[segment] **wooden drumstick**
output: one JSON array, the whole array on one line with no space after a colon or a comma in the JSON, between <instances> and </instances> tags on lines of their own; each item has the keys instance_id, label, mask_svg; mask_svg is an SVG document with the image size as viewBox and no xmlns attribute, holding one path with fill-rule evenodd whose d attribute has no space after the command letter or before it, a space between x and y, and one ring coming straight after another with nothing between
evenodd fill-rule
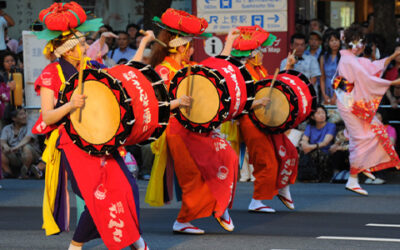
<instances>
[{"instance_id":1,"label":"wooden drumstick","mask_svg":"<svg viewBox=\"0 0 400 250\"><path fill-rule=\"evenodd\" d=\"M164 47L168 48L166 47L168 47L167 44L166 44L162 41L156 38L154 38L154 41L158 42L158 43ZM141 29L140 31L139 29L139 33L143 35L146 35L146 32L145 31Z\"/></svg>"},{"instance_id":2,"label":"wooden drumstick","mask_svg":"<svg viewBox=\"0 0 400 250\"><path fill-rule=\"evenodd\" d=\"M265 112L270 108L272 100L271 99L273 89L277 76L279 72L279 68L276 68L272 81L272 82L270 86L270 91L268 93L268 97L270 100L270 102L266 105L265 109Z\"/></svg>"},{"instance_id":3,"label":"wooden drumstick","mask_svg":"<svg viewBox=\"0 0 400 250\"><path fill-rule=\"evenodd\" d=\"M189 92L189 96L190 98L192 97L194 86L193 88L194 82L194 75L191 75L190 79ZM188 115L189 117L190 115L191 108L192 106L192 101L189 106Z\"/></svg>"},{"instance_id":4,"label":"wooden drumstick","mask_svg":"<svg viewBox=\"0 0 400 250\"><path fill-rule=\"evenodd\" d=\"M187 78L187 83L186 92L186 96L189 96L191 91L191 66L190 63L188 67ZM187 109L186 110L187 116L190 116L190 106L185 108Z\"/></svg>"},{"instance_id":5,"label":"wooden drumstick","mask_svg":"<svg viewBox=\"0 0 400 250\"><path fill-rule=\"evenodd\" d=\"M84 92L83 72L84 64L84 55L82 51L81 52L80 65L78 79L78 88L80 91L81 96ZM78 109L79 115L78 122L80 123L82 119L82 108L80 108ZM80 46L79 44L78 46Z\"/></svg>"}]
</instances>

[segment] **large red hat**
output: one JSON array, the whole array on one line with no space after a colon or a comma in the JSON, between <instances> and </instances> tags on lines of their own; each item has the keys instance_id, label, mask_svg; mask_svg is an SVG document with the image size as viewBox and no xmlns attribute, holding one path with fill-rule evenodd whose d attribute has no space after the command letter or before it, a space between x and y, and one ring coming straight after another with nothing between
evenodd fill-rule
<instances>
[{"instance_id":1,"label":"large red hat","mask_svg":"<svg viewBox=\"0 0 400 250\"><path fill-rule=\"evenodd\" d=\"M251 51L261 47L271 46L276 39L276 37L257 25L253 26L240 26L236 28L240 30L240 36L234 41L232 54L236 56L246 56L250 55Z\"/></svg>"},{"instance_id":2,"label":"large red hat","mask_svg":"<svg viewBox=\"0 0 400 250\"><path fill-rule=\"evenodd\" d=\"M42 10L39 15L39 20L46 25L47 29L54 31L66 31L77 27L85 22L87 17L85 12L81 6L75 2L71 2L69 3L56 3L52 4L49 8Z\"/></svg>"},{"instance_id":3,"label":"large red hat","mask_svg":"<svg viewBox=\"0 0 400 250\"><path fill-rule=\"evenodd\" d=\"M168 30L175 33L186 36L191 35L205 35L205 31L208 26L208 22L203 18L199 18L184 11L170 8L165 11L161 17L162 18L154 17L153 20L154 21Z\"/></svg>"}]
</instances>

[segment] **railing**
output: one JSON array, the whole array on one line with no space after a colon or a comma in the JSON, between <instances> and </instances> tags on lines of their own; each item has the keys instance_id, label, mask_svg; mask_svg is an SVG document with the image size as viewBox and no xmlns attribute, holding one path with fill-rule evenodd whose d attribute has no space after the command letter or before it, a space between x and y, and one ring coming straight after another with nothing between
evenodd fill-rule
<instances>
[{"instance_id":1,"label":"railing","mask_svg":"<svg viewBox=\"0 0 400 250\"><path fill-rule=\"evenodd\" d=\"M323 106L327 109L337 109L337 106L335 105L325 105ZM391 121L388 121L389 124L400 124L400 120L389 120ZM386 108L384 109L391 108L393 107L390 105L379 105L380 108ZM400 105L399 105L396 107L400 109ZM400 119L400 117L398 118Z\"/></svg>"}]
</instances>

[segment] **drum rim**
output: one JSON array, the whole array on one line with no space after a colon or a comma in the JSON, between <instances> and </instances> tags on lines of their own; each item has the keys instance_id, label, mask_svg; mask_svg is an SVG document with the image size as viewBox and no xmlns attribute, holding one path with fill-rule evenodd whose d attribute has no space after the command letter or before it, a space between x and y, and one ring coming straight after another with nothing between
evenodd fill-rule
<instances>
[{"instance_id":1,"label":"drum rim","mask_svg":"<svg viewBox=\"0 0 400 250\"><path fill-rule=\"evenodd\" d=\"M246 68L245 64L242 63L237 59L231 56L218 55L215 58L226 60L236 66L240 71L244 79L246 88L247 100L242 112L242 113L233 118L234 119L239 119L241 115L249 113L251 109L252 103L253 103L256 91L255 90L255 84L253 79L251 75Z\"/></svg>"},{"instance_id":2,"label":"drum rim","mask_svg":"<svg viewBox=\"0 0 400 250\"><path fill-rule=\"evenodd\" d=\"M313 86L307 77L302 73L298 71L291 69L287 70L283 70L279 72L279 74L283 74L285 73L287 74L296 76L300 78L307 86L310 92L311 97L312 95L312 100L311 111L309 115L304 119L306 119L310 116L313 111L316 111L317 103L317 97L316 92Z\"/></svg>"},{"instance_id":3,"label":"drum rim","mask_svg":"<svg viewBox=\"0 0 400 250\"><path fill-rule=\"evenodd\" d=\"M260 125L262 124L255 115L254 110L249 111L249 116L252 121L254 125L262 131L268 134L275 134L282 133L288 129L288 127L292 126L294 123L296 119L291 118L293 119L292 120L286 123L284 123L285 126L282 125L278 126L267 126L263 124L264 126ZM293 100L295 103L295 105L290 105L288 106L293 106L293 110L291 112L289 109L289 114L296 114L299 112L298 107L298 103L297 96L291 88L287 85L283 83L279 80L275 80L275 85L277 84L288 90L289 94L295 97ZM273 80L269 78L267 79L263 79L259 81L257 81L255 85L256 92L257 94L258 90L269 86L265 86ZM288 102L290 103L289 99Z\"/></svg>"},{"instance_id":4,"label":"drum rim","mask_svg":"<svg viewBox=\"0 0 400 250\"><path fill-rule=\"evenodd\" d=\"M153 90L158 90L161 95L161 99L158 99L156 94L156 97L159 103L158 121L159 125L148 139L137 144L141 145L145 145L154 141L158 139L163 133L165 131L169 121L170 115L170 100L169 95L164 82L155 70L149 65L141 62L135 61L129 61L126 65L134 68L140 71L152 84ZM160 106L160 102L166 103L166 105ZM159 84L153 84L155 83L161 83Z\"/></svg>"},{"instance_id":5,"label":"drum rim","mask_svg":"<svg viewBox=\"0 0 400 250\"><path fill-rule=\"evenodd\" d=\"M207 76L212 77L216 80L217 84L216 88L218 92L221 92L221 97L220 101L224 104L223 109L218 112L215 117L219 116L218 121L210 122L207 127L202 124L197 124L193 123L184 117L180 112L179 108L172 110L172 112L177 120L186 128L193 132L200 133L206 133L210 132L219 126L224 118L223 117L227 117L229 113L229 109L231 102L230 96L227 93L226 85L220 83L224 78L218 71L202 65L192 65L191 68L191 76L200 71L204 69L204 72ZM188 67L185 67L177 71L170 83L169 93L173 99L175 98L174 91L176 94L179 83L177 83L178 79L187 75ZM219 103L219 107L221 107L221 103Z\"/></svg>"},{"instance_id":6,"label":"drum rim","mask_svg":"<svg viewBox=\"0 0 400 250\"><path fill-rule=\"evenodd\" d=\"M118 90L119 92L120 105L126 110L125 114L121 118L120 126L124 127L124 130L114 136L108 141L101 144L92 144L86 141L77 134L72 133L71 128L73 125L70 119L70 114L66 115L63 119L63 123L66 131L69 136L73 142L75 144L80 148L91 155L100 156L109 154L118 149L118 147L122 146L124 142L127 137L131 132L133 125L127 122L135 119L130 103L122 101L128 99L128 96L125 89L122 87L121 82L113 77L109 74L103 70L99 69L84 69L82 77L84 81L89 75L95 76L94 77L102 75L103 76L101 79L105 78L111 89ZM65 84L64 88L59 94L60 103L67 103L68 101L66 94L75 90L75 84L71 84L76 81L80 74L76 73L70 77L70 78ZM105 145L112 140L116 140L114 145ZM83 146L82 140L86 142L87 146ZM94 147L102 145L100 150ZM116 94L113 92L114 96ZM100 81L99 82L106 84Z\"/></svg>"}]
</instances>

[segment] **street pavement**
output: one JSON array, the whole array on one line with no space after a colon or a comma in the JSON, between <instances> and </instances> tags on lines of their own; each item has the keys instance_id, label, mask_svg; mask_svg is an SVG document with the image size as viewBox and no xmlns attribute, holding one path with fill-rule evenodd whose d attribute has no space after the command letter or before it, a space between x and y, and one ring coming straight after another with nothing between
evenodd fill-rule
<instances>
[{"instance_id":1,"label":"street pavement","mask_svg":"<svg viewBox=\"0 0 400 250\"><path fill-rule=\"evenodd\" d=\"M297 183L291 186L292 196L295 202L296 209L292 211L288 210L277 198L266 203L278 211L274 214L247 213L247 206L251 198L252 188L252 183L238 183L236 195L233 208L230 213L236 227L233 233L225 232L212 217L197 220L192 223L205 230L207 234L200 236L178 235L172 233L172 225L179 211L180 203L176 202L160 208L151 207L144 202L147 181L138 181L140 191L141 209L140 219L144 238L152 249L339 249L400 249L400 180L389 180L389 184L379 185L363 185L368 191L370 195L366 197L354 194L344 189L344 184L314 183ZM71 232L63 233L57 236L46 237L41 227L42 223L41 210L44 180L25 180L7 179L0 182L3 187L0 191L0 249L67 249L75 228L76 216L75 202L72 194L71 225ZM84 249L107 249L99 238L84 245Z\"/></svg>"}]
</instances>

